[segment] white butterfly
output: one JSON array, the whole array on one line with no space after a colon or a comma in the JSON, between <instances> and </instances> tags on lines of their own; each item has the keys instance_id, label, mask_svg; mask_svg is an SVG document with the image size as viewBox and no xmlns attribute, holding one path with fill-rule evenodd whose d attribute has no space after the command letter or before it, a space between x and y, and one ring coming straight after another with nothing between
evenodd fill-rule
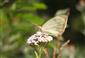
<instances>
[{"instance_id":1,"label":"white butterfly","mask_svg":"<svg viewBox=\"0 0 85 58\"><path fill-rule=\"evenodd\" d=\"M64 10L59 10L56 14L56 16L47 21L41 28L42 31L46 32L51 35L55 36L62 35L65 30L66 26L67 26L68 14L68 9Z\"/></svg>"},{"instance_id":2,"label":"white butterfly","mask_svg":"<svg viewBox=\"0 0 85 58\"><path fill-rule=\"evenodd\" d=\"M51 37L54 36L56 36L56 37L63 34L63 32L64 32L67 25L68 15L64 13L67 13L68 10L63 11L65 10L61 10L57 12L55 17L54 17L49 20L43 25L41 26L43 27L37 26L40 30L41 31L39 31L35 34L28 38L27 43L30 44L38 45L38 43L42 42L45 43L43 42L48 42L54 39L53 38L53 37ZM50 37L51 34L53 36ZM35 24L34 23L34 25L35 25Z\"/></svg>"}]
</instances>

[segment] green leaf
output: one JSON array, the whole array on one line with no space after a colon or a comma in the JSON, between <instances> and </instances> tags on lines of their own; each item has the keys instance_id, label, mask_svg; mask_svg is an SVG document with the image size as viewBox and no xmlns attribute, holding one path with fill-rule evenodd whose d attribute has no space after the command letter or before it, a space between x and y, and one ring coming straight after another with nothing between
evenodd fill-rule
<instances>
[{"instance_id":1,"label":"green leaf","mask_svg":"<svg viewBox=\"0 0 85 58\"><path fill-rule=\"evenodd\" d=\"M47 9L46 5L42 3L35 3L33 4L35 8L36 7L38 9Z\"/></svg>"}]
</instances>

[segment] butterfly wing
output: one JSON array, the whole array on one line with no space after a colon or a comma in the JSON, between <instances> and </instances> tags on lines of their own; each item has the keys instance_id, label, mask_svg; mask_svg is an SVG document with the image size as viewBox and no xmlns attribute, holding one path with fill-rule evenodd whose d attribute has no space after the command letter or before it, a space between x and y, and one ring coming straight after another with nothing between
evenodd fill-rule
<instances>
[{"instance_id":1,"label":"butterfly wing","mask_svg":"<svg viewBox=\"0 0 85 58\"><path fill-rule=\"evenodd\" d=\"M58 15L49 20L42 26L42 30L49 33L50 34L54 36L62 35L62 34L64 31L67 25L67 21L68 17L67 15Z\"/></svg>"}]
</instances>

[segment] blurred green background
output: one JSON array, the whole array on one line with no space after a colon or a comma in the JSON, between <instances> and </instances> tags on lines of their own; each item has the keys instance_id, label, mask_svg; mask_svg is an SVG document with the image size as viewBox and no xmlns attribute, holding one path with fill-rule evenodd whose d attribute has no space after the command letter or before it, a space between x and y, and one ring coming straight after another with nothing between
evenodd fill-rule
<instances>
[{"instance_id":1,"label":"blurred green background","mask_svg":"<svg viewBox=\"0 0 85 58\"><path fill-rule=\"evenodd\" d=\"M74 58L85 58L85 1L83 0L70 0L72 1L64 0L0 0L0 58L35 58L34 51L33 53L34 49L33 48L29 46L27 48L27 44L26 42L29 36L31 36L34 32L35 34L36 30L32 24L32 23L36 24L41 25L48 19L51 17L53 17L56 11L61 9L70 8L70 13L68 22L68 26L66 30L63 35L65 41L69 39L71 40L71 43L68 45L72 45L70 46L75 47L76 53ZM53 51L49 50L49 54L51 55L52 54L51 52ZM63 57L61 58L65 58L67 57ZM42 57L44 58L44 56Z\"/></svg>"}]
</instances>

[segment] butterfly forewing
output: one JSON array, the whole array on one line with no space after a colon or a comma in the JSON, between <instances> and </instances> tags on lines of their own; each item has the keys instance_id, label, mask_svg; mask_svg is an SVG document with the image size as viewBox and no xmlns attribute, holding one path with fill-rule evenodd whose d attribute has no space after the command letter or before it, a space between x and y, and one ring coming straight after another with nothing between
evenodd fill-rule
<instances>
[{"instance_id":1,"label":"butterfly forewing","mask_svg":"<svg viewBox=\"0 0 85 58\"><path fill-rule=\"evenodd\" d=\"M66 27L67 23L67 16L65 15L61 15L63 16L58 16L54 17L46 22L42 27L42 30L49 33L54 36L56 36L61 35L64 31Z\"/></svg>"}]
</instances>

